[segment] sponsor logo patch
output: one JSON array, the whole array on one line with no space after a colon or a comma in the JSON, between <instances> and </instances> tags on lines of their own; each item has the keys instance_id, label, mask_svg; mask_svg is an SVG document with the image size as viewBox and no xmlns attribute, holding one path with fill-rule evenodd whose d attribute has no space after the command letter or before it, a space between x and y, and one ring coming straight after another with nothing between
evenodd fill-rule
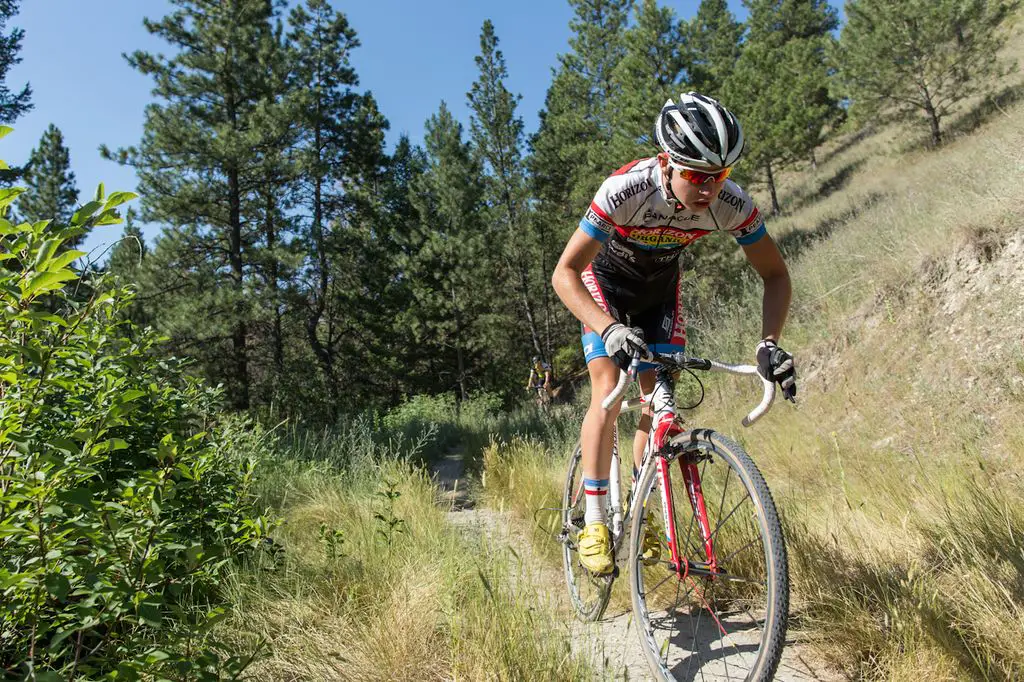
<instances>
[{"instance_id":1,"label":"sponsor logo patch","mask_svg":"<svg viewBox=\"0 0 1024 682\"><path fill-rule=\"evenodd\" d=\"M692 231L686 231L676 230L668 231L663 228L646 229L642 228L634 228L625 235L629 241L647 246L668 248L684 246L703 235L705 231L696 230Z\"/></svg>"},{"instance_id":2,"label":"sponsor logo patch","mask_svg":"<svg viewBox=\"0 0 1024 682\"><path fill-rule=\"evenodd\" d=\"M636 257L632 250L617 241L612 240L608 242L609 248L615 255L632 263L636 263Z\"/></svg>"},{"instance_id":3,"label":"sponsor logo patch","mask_svg":"<svg viewBox=\"0 0 1024 682\"><path fill-rule=\"evenodd\" d=\"M610 234L614 226L610 222L606 220L591 207L586 213L585 220L601 231L607 234Z\"/></svg>"},{"instance_id":4,"label":"sponsor logo patch","mask_svg":"<svg viewBox=\"0 0 1024 682\"><path fill-rule=\"evenodd\" d=\"M754 210L756 214L750 222L746 225L733 231L733 233L736 237L741 238L755 232L764 225L764 218L756 208Z\"/></svg>"}]
</instances>

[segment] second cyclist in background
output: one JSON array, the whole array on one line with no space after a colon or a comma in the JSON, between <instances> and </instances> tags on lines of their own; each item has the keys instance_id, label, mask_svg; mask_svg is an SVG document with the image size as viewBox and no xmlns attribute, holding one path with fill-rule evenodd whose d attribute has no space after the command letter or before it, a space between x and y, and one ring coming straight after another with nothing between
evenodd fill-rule
<instances>
[{"instance_id":1,"label":"second cyclist in background","mask_svg":"<svg viewBox=\"0 0 1024 682\"><path fill-rule=\"evenodd\" d=\"M550 364L543 361L541 357L534 355L531 361L531 367L527 385L527 389L534 392L536 397L537 402L540 407L546 408L552 399L553 385L553 373Z\"/></svg>"}]
</instances>

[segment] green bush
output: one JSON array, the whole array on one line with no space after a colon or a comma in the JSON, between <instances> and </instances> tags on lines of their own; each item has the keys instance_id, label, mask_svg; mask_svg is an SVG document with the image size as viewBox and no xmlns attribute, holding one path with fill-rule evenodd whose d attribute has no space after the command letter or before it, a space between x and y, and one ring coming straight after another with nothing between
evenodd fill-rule
<instances>
[{"instance_id":1,"label":"green bush","mask_svg":"<svg viewBox=\"0 0 1024 682\"><path fill-rule=\"evenodd\" d=\"M4 678L41 679L216 679L239 672L247 663L213 641L209 628L223 613L219 584L230 563L261 545L271 523L254 510L252 495L254 460L230 457L214 415L218 393L185 376L181 361L159 358L154 334L134 328L122 315L132 296L97 276L81 276L69 266L84 253L62 247L91 226L119 223L116 207L135 196L125 192L103 196L102 185L95 200L80 208L67 228L44 223L14 225L0 218L0 660ZM21 189L0 189L0 208L4 213Z\"/></svg>"}]
</instances>

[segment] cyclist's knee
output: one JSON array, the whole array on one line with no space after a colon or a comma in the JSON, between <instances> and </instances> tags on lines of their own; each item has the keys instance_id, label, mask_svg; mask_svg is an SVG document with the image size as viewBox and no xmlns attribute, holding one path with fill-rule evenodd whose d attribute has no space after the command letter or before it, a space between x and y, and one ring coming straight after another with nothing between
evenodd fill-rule
<instances>
[{"instance_id":1,"label":"cyclist's knee","mask_svg":"<svg viewBox=\"0 0 1024 682\"><path fill-rule=\"evenodd\" d=\"M651 431L652 425L652 416L648 408L646 406L642 412L638 423L637 430L642 431L646 433Z\"/></svg>"},{"instance_id":2,"label":"cyclist's knee","mask_svg":"<svg viewBox=\"0 0 1024 682\"><path fill-rule=\"evenodd\" d=\"M591 401L592 404L599 404L615 387L619 378L619 372L617 366L610 360L606 358L601 358L593 360L589 363L588 368L590 376L592 392Z\"/></svg>"}]
</instances>

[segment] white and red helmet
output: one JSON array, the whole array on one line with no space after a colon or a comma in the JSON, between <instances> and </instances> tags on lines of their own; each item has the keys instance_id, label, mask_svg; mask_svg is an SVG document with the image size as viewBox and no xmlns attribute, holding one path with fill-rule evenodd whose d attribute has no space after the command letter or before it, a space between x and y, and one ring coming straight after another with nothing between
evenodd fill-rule
<instances>
[{"instance_id":1,"label":"white and red helmet","mask_svg":"<svg viewBox=\"0 0 1024 682\"><path fill-rule=\"evenodd\" d=\"M678 103L667 100L655 122L655 137L658 145L674 163L697 170L708 171L717 171L733 165L740 157L744 148L744 135L738 119L715 99L693 92L680 94Z\"/></svg>"}]
</instances>

